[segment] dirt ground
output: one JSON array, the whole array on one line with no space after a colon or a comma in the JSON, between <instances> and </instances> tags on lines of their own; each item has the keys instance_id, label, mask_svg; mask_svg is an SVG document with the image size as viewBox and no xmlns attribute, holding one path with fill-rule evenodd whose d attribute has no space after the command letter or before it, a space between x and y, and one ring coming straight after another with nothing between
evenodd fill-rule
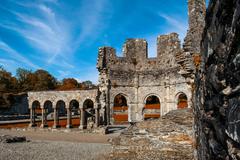
<instances>
[{"instance_id":1,"label":"dirt ground","mask_svg":"<svg viewBox=\"0 0 240 160\"><path fill-rule=\"evenodd\" d=\"M108 142L108 139L117 136L117 134L104 135L93 133L82 133L78 131L70 131L68 130L56 131L36 130L38 131L30 130L18 130L14 129L10 130L4 129L0 129L0 135L26 136L26 138L31 142L15 143L8 144L4 143L0 143L0 160L33 160L31 159L40 160L67 160L65 159L72 160L90 160L99 159L97 160L105 159L104 157L111 152L111 146Z\"/></svg>"}]
</instances>

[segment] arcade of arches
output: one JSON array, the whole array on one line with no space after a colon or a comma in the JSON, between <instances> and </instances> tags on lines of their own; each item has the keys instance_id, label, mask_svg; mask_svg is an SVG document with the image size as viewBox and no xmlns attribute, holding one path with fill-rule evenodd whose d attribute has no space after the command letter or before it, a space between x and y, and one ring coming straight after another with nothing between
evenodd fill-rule
<instances>
[{"instance_id":1,"label":"arcade of arches","mask_svg":"<svg viewBox=\"0 0 240 160\"><path fill-rule=\"evenodd\" d=\"M116 94L113 99L113 105L111 109L111 113L110 118L111 120L109 124L107 124L105 122L107 118L107 112L104 107L102 109L100 101L98 99L98 92L93 90L93 91L84 92L80 94L79 93L78 91L66 92L57 92L53 91L42 94L42 92L29 92L29 99L30 115L31 119L30 126L47 127L57 128L62 127L70 128L74 127L78 127L82 129L91 128L106 124L107 125L116 124L127 124L131 119L132 114L130 108L132 105L128 96L122 93ZM138 113L142 115L142 120L145 120L155 118L160 118L164 114L163 110L166 104L167 103L162 102L159 96L152 94L147 96L142 100L143 104L142 111ZM185 93L179 92L176 97L172 97L173 101L175 98L175 107L172 109L180 109L188 107L188 99ZM84 97L82 95L86 96Z\"/></svg>"},{"instance_id":2,"label":"arcade of arches","mask_svg":"<svg viewBox=\"0 0 240 160\"><path fill-rule=\"evenodd\" d=\"M65 128L71 128L73 127L72 122L73 119L78 120L79 128L84 129L88 128L88 127L92 128L94 126L92 125L98 126L98 122L99 112L97 108L94 108L94 102L90 99L86 99L84 102L82 107L79 106L79 102L76 100L71 100L68 105L67 103L62 100L57 101L54 106L52 101L47 100L44 102L42 106L41 105L39 101L35 100L32 104L30 108L30 113L31 121L30 126L32 127L36 126L45 127L59 128L65 126L67 127ZM41 125L36 124L36 118L39 118L37 117L41 117Z\"/></svg>"}]
</instances>

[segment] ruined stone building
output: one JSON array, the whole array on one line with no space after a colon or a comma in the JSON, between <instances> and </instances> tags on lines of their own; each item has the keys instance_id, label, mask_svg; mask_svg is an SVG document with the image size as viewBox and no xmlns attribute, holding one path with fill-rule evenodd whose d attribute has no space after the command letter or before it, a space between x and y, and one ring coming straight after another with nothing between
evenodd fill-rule
<instances>
[{"instance_id":1,"label":"ruined stone building","mask_svg":"<svg viewBox=\"0 0 240 160\"><path fill-rule=\"evenodd\" d=\"M205 8L205 0L189 0L189 29L182 49L177 33L171 33L167 35L161 35L157 37L157 57L153 58L148 58L148 46L146 40L142 39L128 39L122 48L123 57L118 57L114 48L108 47L103 47L99 48L97 64L97 68L99 72L99 88L94 90L74 91L62 91L28 92L29 107L31 111L31 118L32 116L31 126L35 126L35 115L37 110L42 116L42 127L47 126L47 114L53 113L54 122L53 127L57 127L60 114L67 114L67 127L71 127L71 117L75 111L80 117L80 128L87 128L88 122L93 121L95 126L102 125L119 124L142 121L149 118L158 118L172 110L189 107L192 107L192 93L193 79L192 74L197 64L198 57L193 55L200 52L200 43L202 31L204 26Z\"/></svg>"}]
</instances>

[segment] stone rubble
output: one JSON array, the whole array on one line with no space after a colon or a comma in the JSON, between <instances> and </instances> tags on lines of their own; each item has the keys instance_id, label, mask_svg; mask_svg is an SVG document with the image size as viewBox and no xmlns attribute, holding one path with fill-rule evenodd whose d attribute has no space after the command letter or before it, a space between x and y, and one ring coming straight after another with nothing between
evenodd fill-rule
<instances>
[{"instance_id":1,"label":"stone rubble","mask_svg":"<svg viewBox=\"0 0 240 160\"><path fill-rule=\"evenodd\" d=\"M171 111L167 114L161 118L157 120L149 120L137 123L131 126L123 132L122 132L120 136L112 139L110 141L113 146L112 154L110 155L109 159L138 159L158 159L162 160L169 159L180 159L189 160L193 159L193 148L194 144L192 128L193 122L193 118L191 109L183 109Z\"/></svg>"},{"instance_id":2,"label":"stone rubble","mask_svg":"<svg viewBox=\"0 0 240 160\"><path fill-rule=\"evenodd\" d=\"M0 135L0 143L13 143L22 142L26 142L27 141L25 136L16 136L4 135Z\"/></svg>"}]
</instances>

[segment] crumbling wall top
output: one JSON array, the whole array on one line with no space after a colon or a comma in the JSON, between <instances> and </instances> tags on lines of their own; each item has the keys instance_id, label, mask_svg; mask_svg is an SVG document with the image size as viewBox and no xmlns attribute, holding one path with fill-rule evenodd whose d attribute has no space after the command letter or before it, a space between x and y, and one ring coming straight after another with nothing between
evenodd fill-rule
<instances>
[{"instance_id":1,"label":"crumbling wall top","mask_svg":"<svg viewBox=\"0 0 240 160\"><path fill-rule=\"evenodd\" d=\"M179 41L178 34L176 33L170 33L172 34L158 36L157 41L157 57L153 58L148 58L148 45L146 40L144 39L127 39L124 45L123 46L123 57L120 57L116 56L116 52L114 48L108 47L103 47L99 48L97 68L100 70L104 69L119 70L138 70L142 71L147 70L156 70L165 68L169 68L176 67L175 55L179 52L181 52L180 39Z\"/></svg>"}]
</instances>

